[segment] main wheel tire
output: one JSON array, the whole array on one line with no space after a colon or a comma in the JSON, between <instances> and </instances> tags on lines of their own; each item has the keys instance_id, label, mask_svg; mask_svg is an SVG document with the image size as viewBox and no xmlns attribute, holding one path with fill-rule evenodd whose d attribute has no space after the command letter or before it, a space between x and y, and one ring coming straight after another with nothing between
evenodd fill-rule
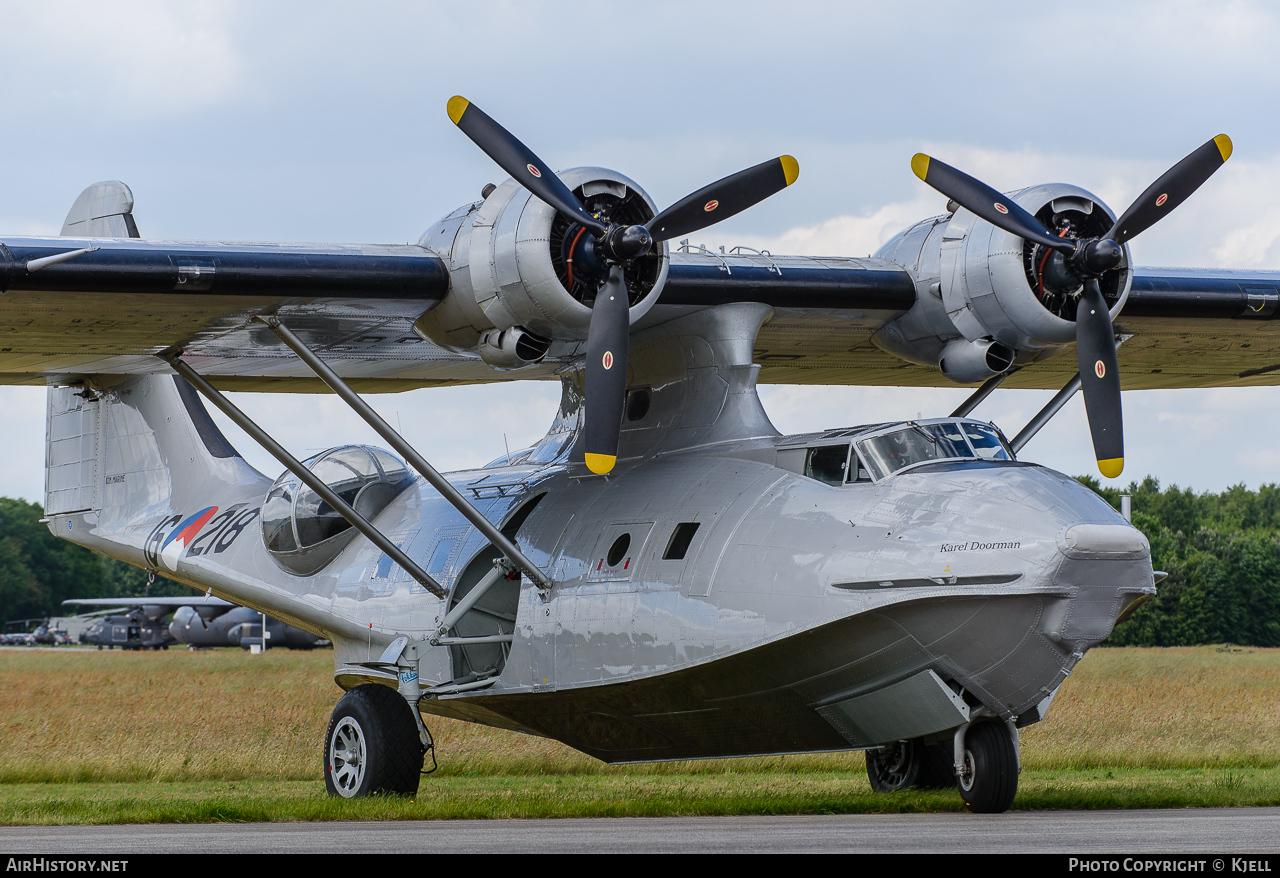
<instances>
[{"instance_id":1,"label":"main wheel tire","mask_svg":"<svg viewBox=\"0 0 1280 878\"><path fill-rule=\"evenodd\" d=\"M326 734L323 752L326 788L331 795L352 798L378 794L412 795L417 792L424 754L411 708L395 690L379 684L366 684L348 691L335 707Z\"/></svg>"},{"instance_id":2,"label":"main wheel tire","mask_svg":"<svg viewBox=\"0 0 1280 878\"><path fill-rule=\"evenodd\" d=\"M880 792L885 792L905 789L915 786L919 778L921 767L920 755L923 748L917 740L895 742L884 746L866 751L866 759L868 779L873 790Z\"/></svg>"},{"instance_id":3,"label":"main wheel tire","mask_svg":"<svg viewBox=\"0 0 1280 878\"><path fill-rule=\"evenodd\" d=\"M1009 734L1002 724L995 722L980 722L970 727L965 735L964 769L958 780L961 796L970 811L977 813L1002 813L1010 808L1016 795L1018 776L1017 753Z\"/></svg>"}]
</instances>

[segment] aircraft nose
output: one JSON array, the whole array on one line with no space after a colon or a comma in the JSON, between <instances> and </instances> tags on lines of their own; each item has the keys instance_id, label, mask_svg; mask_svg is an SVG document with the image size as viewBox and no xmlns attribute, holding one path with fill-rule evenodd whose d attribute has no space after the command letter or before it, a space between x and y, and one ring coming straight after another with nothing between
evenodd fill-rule
<instances>
[{"instance_id":1,"label":"aircraft nose","mask_svg":"<svg viewBox=\"0 0 1280 878\"><path fill-rule=\"evenodd\" d=\"M1060 597L1047 607L1042 629L1045 635L1076 652L1082 652L1109 636L1115 625L1155 591L1148 540L1142 532L1128 524L1079 523L1063 528L1057 539L1061 560L1053 577L1052 588Z\"/></svg>"}]
</instances>

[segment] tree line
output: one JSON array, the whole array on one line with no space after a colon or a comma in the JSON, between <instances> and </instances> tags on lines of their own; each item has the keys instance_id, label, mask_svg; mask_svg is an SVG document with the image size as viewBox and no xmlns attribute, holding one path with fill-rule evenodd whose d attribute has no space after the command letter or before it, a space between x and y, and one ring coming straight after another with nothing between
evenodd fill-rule
<instances>
[{"instance_id":1,"label":"tree line","mask_svg":"<svg viewBox=\"0 0 1280 878\"><path fill-rule=\"evenodd\" d=\"M1132 523L1150 539L1153 568L1169 574L1157 587L1157 594L1116 627L1107 645L1177 646L1227 642L1253 646L1280 646L1280 486L1267 483L1254 492L1239 484L1219 493L1198 493L1172 485L1162 490L1158 480L1149 476L1122 489L1100 487L1094 477L1076 477L1119 510L1121 494L1131 495Z\"/></svg>"},{"instance_id":2,"label":"tree line","mask_svg":"<svg viewBox=\"0 0 1280 878\"><path fill-rule=\"evenodd\" d=\"M61 606L63 599L143 596L148 593L146 571L103 556L54 536L42 521L43 511L40 505L13 498L0 498L0 618L6 621L74 614L74 610ZM150 595L192 595L192 589L158 577L150 588Z\"/></svg>"}]
</instances>

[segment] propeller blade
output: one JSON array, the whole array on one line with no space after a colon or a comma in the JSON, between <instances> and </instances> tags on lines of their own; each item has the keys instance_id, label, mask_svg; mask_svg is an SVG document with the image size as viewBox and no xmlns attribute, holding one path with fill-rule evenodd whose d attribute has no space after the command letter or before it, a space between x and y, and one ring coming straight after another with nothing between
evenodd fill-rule
<instances>
[{"instance_id":1,"label":"propeller blade","mask_svg":"<svg viewBox=\"0 0 1280 878\"><path fill-rule=\"evenodd\" d=\"M531 151L519 140L484 112L461 96L453 96L448 103L448 115L456 126L474 142L509 175L537 197L555 209L567 219L576 220L600 237L609 228L593 217L584 209L564 183Z\"/></svg>"},{"instance_id":2,"label":"propeller blade","mask_svg":"<svg viewBox=\"0 0 1280 878\"><path fill-rule=\"evenodd\" d=\"M1075 245L1071 240L1055 236L1034 216L1013 201L989 186L950 166L919 152L911 160L912 169L921 180L986 221L1006 231L1049 248L1069 253L1074 253Z\"/></svg>"},{"instance_id":3,"label":"propeller blade","mask_svg":"<svg viewBox=\"0 0 1280 878\"><path fill-rule=\"evenodd\" d=\"M629 337L629 306L623 271L620 265L612 265L607 280L598 293L593 307L587 342L585 389L586 418L584 444L586 465L596 474L605 474L611 471L616 461L626 386Z\"/></svg>"},{"instance_id":4,"label":"propeller blade","mask_svg":"<svg viewBox=\"0 0 1280 878\"><path fill-rule=\"evenodd\" d=\"M1233 147L1230 138L1224 134L1220 134L1197 149L1169 170L1143 192L1114 224L1107 237L1122 245L1154 224L1183 202L1230 158Z\"/></svg>"},{"instance_id":5,"label":"propeller blade","mask_svg":"<svg viewBox=\"0 0 1280 878\"><path fill-rule=\"evenodd\" d=\"M1116 478L1122 473L1124 463L1122 409L1118 365L1112 323L1097 278L1087 278L1078 305L1076 321L1078 366L1091 435L1100 472L1107 478Z\"/></svg>"},{"instance_id":6,"label":"propeller blade","mask_svg":"<svg viewBox=\"0 0 1280 878\"><path fill-rule=\"evenodd\" d=\"M792 156L784 155L739 172L700 189L659 213L647 226L655 241L661 242L697 231L735 215L767 198L794 183L799 173L798 162Z\"/></svg>"}]
</instances>

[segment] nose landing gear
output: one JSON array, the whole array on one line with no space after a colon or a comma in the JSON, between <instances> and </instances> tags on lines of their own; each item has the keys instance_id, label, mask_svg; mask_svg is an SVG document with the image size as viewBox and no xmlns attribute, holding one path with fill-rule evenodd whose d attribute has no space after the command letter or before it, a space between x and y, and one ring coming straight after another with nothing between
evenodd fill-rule
<instances>
[{"instance_id":1,"label":"nose landing gear","mask_svg":"<svg viewBox=\"0 0 1280 878\"><path fill-rule=\"evenodd\" d=\"M907 789L942 789L956 785L969 810L976 813L1002 813L1010 808L1016 793L1019 770L1018 749L1015 736L1004 723L984 720L957 729L954 746L946 743L925 743L924 739L898 741L866 752L868 778L873 791L885 792Z\"/></svg>"},{"instance_id":2,"label":"nose landing gear","mask_svg":"<svg viewBox=\"0 0 1280 878\"><path fill-rule=\"evenodd\" d=\"M969 727L963 737L963 745L956 748L959 755L957 778L961 796L970 811L977 813L1002 813L1010 808L1016 794L1019 770L1018 752L1013 738L1001 722L979 722Z\"/></svg>"}]
</instances>

